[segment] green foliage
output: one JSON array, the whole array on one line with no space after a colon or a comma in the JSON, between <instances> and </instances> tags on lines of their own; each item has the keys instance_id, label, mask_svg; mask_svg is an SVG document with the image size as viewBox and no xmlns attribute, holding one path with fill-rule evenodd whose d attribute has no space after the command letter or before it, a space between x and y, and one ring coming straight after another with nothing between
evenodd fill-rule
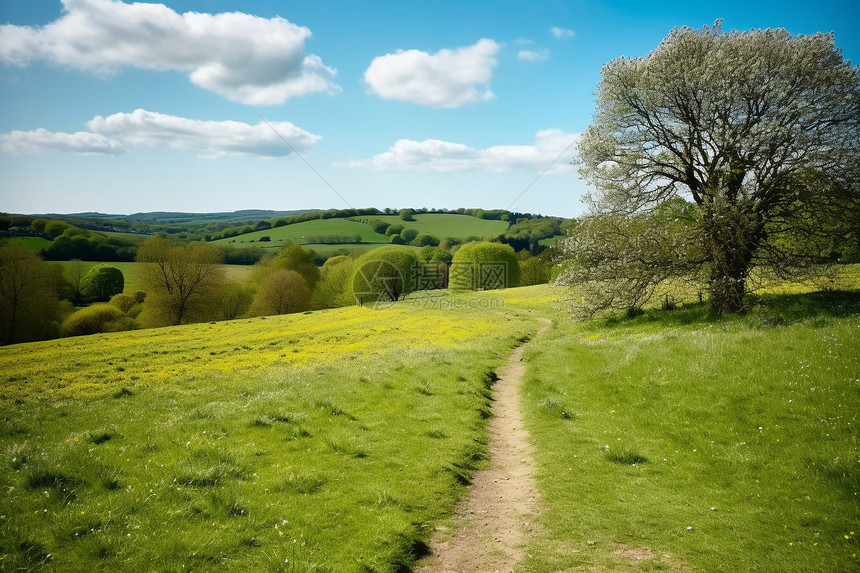
<instances>
[{"instance_id":1,"label":"green foliage","mask_svg":"<svg viewBox=\"0 0 860 573\"><path fill-rule=\"evenodd\" d=\"M419 234L417 230L413 228L407 228L401 231L400 235L403 240L404 244L409 244L413 242Z\"/></svg>"},{"instance_id":2,"label":"green foliage","mask_svg":"<svg viewBox=\"0 0 860 573\"><path fill-rule=\"evenodd\" d=\"M119 309L122 313L127 314L131 311L133 307L142 303L146 296L137 296L133 294L125 293L121 293L115 295L110 298L109 303L113 306ZM143 292L138 294L144 294Z\"/></svg>"},{"instance_id":3,"label":"green foliage","mask_svg":"<svg viewBox=\"0 0 860 573\"><path fill-rule=\"evenodd\" d=\"M227 280L219 290L217 300L218 318L224 320L232 320L244 315L248 311L253 299L252 289L247 285L234 280Z\"/></svg>"},{"instance_id":4,"label":"green foliage","mask_svg":"<svg viewBox=\"0 0 860 573\"><path fill-rule=\"evenodd\" d=\"M593 215L640 217L667 201L688 200L698 212L687 238L700 244L696 257L686 260L707 277L713 309L724 314L742 312L747 280L755 267L769 267L784 277L808 271L808 263L830 258L857 208L860 155L860 74L835 46L833 34L793 36L782 28L723 33L719 22L700 31L677 27L646 58L617 58L603 67L594 122L580 140L581 175L599 190L591 199Z\"/></svg>"},{"instance_id":5,"label":"green foliage","mask_svg":"<svg viewBox=\"0 0 860 573\"><path fill-rule=\"evenodd\" d=\"M350 294L359 304L376 303L386 303L395 301L412 291L413 278L418 261L414 254L401 248L393 247L381 247L363 255L356 260L354 267L354 274L350 283Z\"/></svg>"},{"instance_id":6,"label":"green foliage","mask_svg":"<svg viewBox=\"0 0 860 573\"><path fill-rule=\"evenodd\" d=\"M377 219L372 219L367 223L375 233L382 234L387 234L386 232L391 223L384 222Z\"/></svg>"},{"instance_id":7,"label":"green foliage","mask_svg":"<svg viewBox=\"0 0 860 573\"><path fill-rule=\"evenodd\" d=\"M526 286L549 283L552 271L552 263L550 259L543 255L536 257L532 256L520 261L519 262L520 275L521 285Z\"/></svg>"},{"instance_id":8,"label":"green foliage","mask_svg":"<svg viewBox=\"0 0 860 573\"><path fill-rule=\"evenodd\" d=\"M428 233L420 233L410 242L415 246L423 247L430 246L437 246L440 244L440 240L436 237Z\"/></svg>"},{"instance_id":9,"label":"green foliage","mask_svg":"<svg viewBox=\"0 0 860 573\"><path fill-rule=\"evenodd\" d=\"M510 245L517 251L528 250L533 254L538 255L542 248L539 241L561 234L560 224L562 220L557 218L539 217L540 218L520 219L507 230L502 237L502 241Z\"/></svg>"},{"instance_id":10,"label":"green foliage","mask_svg":"<svg viewBox=\"0 0 860 573\"><path fill-rule=\"evenodd\" d=\"M311 291L303 276L294 270L277 269L267 274L261 283L253 299L250 309L251 316L262 316L287 314L305 311L310 309Z\"/></svg>"},{"instance_id":11,"label":"green foliage","mask_svg":"<svg viewBox=\"0 0 860 573\"><path fill-rule=\"evenodd\" d=\"M116 294L122 293L124 289L124 277L121 271L115 267L105 264L101 264L93 267L83 276L81 283L81 292L85 300L92 301L107 301Z\"/></svg>"},{"instance_id":12,"label":"green foliage","mask_svg":"<svg viewBox=\"0 0 860 573\"><path fill-rule=\"evenodd\" d=\"M60 331L63 336L74 336L87 335L108 332L116 332L137 329L136 323L114 304L97 304L77 311L61 323Z\"/></svg>"},{"instance_id":13,"label":"green foliage","mask_svg":"<svg viewBox=\"0 0 860 573\"><path fill-rule=\"evenodd\" d=\"M312 290L316 285L320 277L320 272L314 260L313 254L309 251L297 245L291 245L282 250L271 262L271 268L277 270L288 270L295 271L303 277L308 287Z\"/></svg>"},{"instance_id":14,"label":"green foliage","mask_svg":"<svg viewBox=\"0 0 860 573\"><path fill-rule=\"evenodd\" d=\"M214 304L224 279L221 250L201 242L184 244L171 241L161 236L154 236L139 247L137 261L142 264L140 273L147 292L147 298L140 320L149 326L174 325L217 317L217 308Z\"/></svg>"},{"instance_id":15,"label":"green foliage","mask_svg":"<svg viewBox=\"0 0 860 573\"><path fill-rule=\"evenodd\" d=\"M701 236L696 232L696 211L692 205L682 200L675 200L664 204L651 213L629 216L605 214L581 217L569 230L569 236L559 247L565 265L555 282L574 287L579 299L573 309L578 316L587 317L603 312L643 306L650 301L661 286L672 280L687 282L704 288L706 281L700 262L703 257Z\"/></svg>"},{"instance_id":16,"label":"green foliage","mask_svg":"<svg viewBox=\"0 0 860 573\"><path fill-rule=\"evenodd\" d=\"M405 221L410 222L415 220L414 215L415 213L413 209L401 209L399 212L399 216L401 220Z\"/></svg>"},{"instance_id":17,"label":"green foliage","mask_svg":"<svg viewBox=\"0 0 860 573\"><path fill-rule=\"evenodd\" d=\"M403 225L396 224L392 224L386 229L385 234L390 237L401 234L405 228Z\"/></svg>"},{"instance_id":18,"label":"green foliage","mask_svg":"<svg viewBox=\"0 0 860 573\"><path fill-rule=\"evenodd\" d=\"M506 288L519 285L520 273L516 254L511 246L498 243L484 242L474 242L462 245L453 256L449 282L451 290L480 290Z\"/></svg>"},{"instance_id":19,"label":"green foliage","mask_svg":"<svg viewBox=\"0 0 860 573\"><path fill-rule=\"evenodd\" d=\"M0 243L0 345L48 338L55 335L58 306L57 278L47 264L33 252L19 245Z\"/></svg>"},{"instance_id":20,"label":"green foliage","mask_svg":"<svg viewBox=\"0 0 860 573\"><path fill-rule=\"evenodd\" d=\"M355 303L349 293L349 284L352 278L353 265L355 258L342 255L328 259L321 269L321 279L312 294L312 308L317 309L337 308L351 305Z\"/></svg>"},{"instance_id":21,"label":"green foliage","mask_svg":"<svg viewBox=\"0 0 860 573\"><path fill-rule=\"evenodd\" d=\"M56 221L52 220L52 221L46 223L43 227L43 232L50 237L55 238L63 235L65 231L71 227L71 225L60 221Z\"/></svg>"}]
</instances>

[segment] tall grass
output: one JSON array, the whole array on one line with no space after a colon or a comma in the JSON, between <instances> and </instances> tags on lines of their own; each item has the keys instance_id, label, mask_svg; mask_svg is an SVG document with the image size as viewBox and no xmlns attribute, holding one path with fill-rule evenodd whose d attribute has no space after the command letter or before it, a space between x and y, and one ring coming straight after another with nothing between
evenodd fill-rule
<instances>
[{"instance_id":1,"label":"tall grass","mask_svg":"<svg viewBox=\"0 0 860 573\"><path fill-rule=\"evenodd\" d=\"M857 571L860 505L860 292L762 297L746 317L714 318L703 305L672 312L649 310L638 317L560 325L538 346L530 347L525 356L529 368L525 390L529 423L539 462L539 486L544 496L543 533L532 545L522 571L603 570L638 571Z\"/></svg>"}]
</instances>

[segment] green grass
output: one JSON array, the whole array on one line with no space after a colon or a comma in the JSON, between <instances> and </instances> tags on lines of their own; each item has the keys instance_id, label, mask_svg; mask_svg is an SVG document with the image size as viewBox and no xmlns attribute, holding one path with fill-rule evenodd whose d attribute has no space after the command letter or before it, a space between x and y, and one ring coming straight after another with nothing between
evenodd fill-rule
<instances>
[{"instance_id":1,"label":"green grass","mask_svg":"<svg viewBox=\"0 0 860 573\"><path fill-rule=\"evenodd\" d=\"M298 315L63 339L0 348L0 483L0 557L3 570L214 571L406 571L432 528L450 509L485 452L484 422L489 413L488 384L512 345L535 327L533 322L487 310L417 309L411 301L384 311L354 308Z\"/></svg>"},{"instance_id":2,"label":"green grass","mask_svg":"<svg viewBox=\"0 0 860 573\"><path fill-rule=\"evenodd\" d=\"M531 572L573 570L604 571L856 571L860 514L860 321L860 292L764 297L746 317L712 318L703 306L670 312L651 310L633 319L560 324L526 352L528 371L524 394L531 437L537 450L538 486L543 496L542 534L532 543L520 570Z\"/></svg>"},{"instance_id":3,"label":"green grass","mask_svg":"<svg viewBox=\"0 0 860 573\"><path fill-rule=\"evenodd\" d=\"M556 324L527 346L523 407L536 457L543 515L518 571L766 571L771 572L856 571L860 514L860 291L771 294L751 298L750 311L743 317L713 317L700 305L578 323L555 309L558 289L545 285L455 296L442 292L415 293L389 310L348 309L46 341L0 348L0 545L2 570L46 570L406 571L436 525L442 522L485 453L485 423L490 407L488 381L514 345L537 331L536 317L551 316Z\"/></svg>"},{"instance_id":4,"label":"green grass","mask_svg":"<svg viewBox=\"0 0 860 573\"><path fill-rule=\"evenodd\" d=\"M414 214L415 221L404 221L397 215L390 215L368 216L367 220L376 219L395 225L402 225L406 228L413 228L422 233L429 233L441 239L450 238L464 240L472 235L481 238L491 235L497 235L505 232L509 226L507 221L480 219L468 215L439 213Z\"/></svg>"},{"instance_id":5,"label":"green grass","mask_svg":"<svg viewBox=\"0 0 860 573\"><path fill-rule=\"evenodd\" d=\"M332 218L308 221L282 226L223 239L212 241L214 245L249 246L249 244L266 248L279 249L289 244L310 244L312 237L318 237L336 235L345 236L359 235L364 243L388 243L388 237L373 232L367 225L345 219ZM263 235L271 238L270 242L258 242Z\"/></svg>"},{"instance_id":6,"label":"green grass","mask_svg":"<svg viewBox=\"0 0 860 573\"><path fill-rule=\"evenodd\" d=\"M51 245L51 241L41 237L12 237L5 240L12 244L17 244L33 251L38 252L45 250Z\"/></svg>"}]
</instances>

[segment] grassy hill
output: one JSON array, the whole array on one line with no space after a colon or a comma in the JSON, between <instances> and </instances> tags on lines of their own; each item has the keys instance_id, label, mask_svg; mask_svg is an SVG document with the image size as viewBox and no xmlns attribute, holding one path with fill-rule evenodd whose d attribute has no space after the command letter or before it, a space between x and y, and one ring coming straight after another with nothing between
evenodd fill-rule
<instances>
[{"instance_id":1,"label":"grassy hill","mask_svg":"<svg viewBox=\"0 0 860 573\"><path fill-rule=\"evenodd\" d=\"M482 455L483 418L488 414L487 383L513 343L532 329L529 322L487 311L458 313L402 306L383 313L357 307L310 314L78 338L0 348L2 395L0 402L0 478L8 487L0 500L3 568L58 567L64 570L170 570L281 571L393 571L410 563L413 546L426 536L428 525L449 509Z\"/></svg>"},{"instance_id":2,"label":"grassy hill","mask_svg":"<svg viewBox=\"0 0 860 573\"><path fill-rule=\"evenodd\" d=\"M265 248L280 249L289 244L300 244L304 245L316 243L315 238L335 236L359 236L364 243L388 243L388 237L374 232L365 224L345 219L332 218L301 222L245 234L230 238L219 239L211 242L217 245L247 246L251 244ZM260 237L270 237L270 242L260 242Z\"/></svg>"},{"instance_id":3,"label":"grassy hill","mask_svg":"<svg viewBox=\"0 0 860 573\"><path fill-rule=\"evenodd\" d=\"M389 237L376 233L365 223L342 218L330 218L296 223L212 241L213 244L240 246L252 245L268 249L279 249L289 243L306 245L317 250L348 247L353 248L365 248L369 245L388 244ZM415 215L415 221L404 221L395 215L375 215L366 219L377 219L415 229L420 233L429 233L439 238L452 238L463 240L471 236L483 237L504 232L509 224L504 221L479 219L471 216L458 214L434 214L428 213ZM317 238L334 236L358 236L361 240L360 244L318 245ZM260 242L260 237L270 237L270 242Z\"/></svg>"},{"instance_id":4,"label":"grassy hill","mask_svg":"<svg viewBox=\"0 0 860 573\"><path fill-rule=\"evenodd\" d=\"M434 235L440 239L449 238L464 240L470 236L474 236L482 238L489 235L497 235L505 232L510 224L506 221L481 219L467 215L442 213L424 213L414 215L414 221L405 221L396 215L384 215L369 217L396 225L403 225L407 228L413 228L422 233L428 233Z\"/></svg>"},{"instance_id":5,"label":"grassy hill","mask_svg":"<svg viewBox=\"0 0 860 573\"><path fill-rule=\"evenodd\" d=\"M851 571L857 568L860 481L860 390L860 291L765 296L745 317L713 318L698 304L670 312L651 310L636 318L575 322L558 309L557 290L544 286L432 298L417 294L385 311L355 308L31 343L0 348L0 479L6 486L0 501L0 549L4 569L296 571L407 571L423 541L450 510L483 455L492 374L519 340L537 331L536 317L553 317L554 326L527 347L523 408L535 450L543 515L520 569L524 571Z\"/></svg>"}]
</instances>

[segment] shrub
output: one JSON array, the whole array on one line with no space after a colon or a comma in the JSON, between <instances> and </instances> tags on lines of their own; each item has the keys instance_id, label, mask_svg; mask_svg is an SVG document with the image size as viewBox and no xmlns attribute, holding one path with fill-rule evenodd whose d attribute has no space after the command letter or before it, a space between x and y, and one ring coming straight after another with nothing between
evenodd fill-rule
<instances>
[{"instance_id":1,"label":"shrub","mask_svg":"<svg viewBox=\"0 0 860 573\"><path fill-rule=\"evenodd\" d=\"M390 227L390 223L385 222L378 219L372 219L368 224L375 233L382 234L386 234L387 229Z\"/></svg>"},{"instance_id":2,"label":"shrub","mask_svg":"<svg viewBox=\"0 0 860 573\"><path fill-rule=\"evenodd\" d=\"M388 236L400 235L400 233L406 228L402 225L396 224L398 225L391 225L386 229L385 234Z\"/></svg>"},{"instance_id":3,"label":"shrub","mask_svg":"<svg viewBox=\"0 0 860 573\"><path fill-rule=\"evenodd\" d=\"M419 233L412 241L413 245L422 247L429 246L437 246L440 244L440 240L432 234L426 233Z\"/></svg>"},{"instance_id":4,"label":"shrub","mask_svg":"<svg viewBox=\"0 0 860 573\"><path fill-rule=\"evenodd\" d=\"M68 336L88 335L105 332L115 332L134 329L138 327L131 318L127 316L117 307L109 304L100 304L81 309L62 322L61 329L61 335Z\"/></svg>"},{"instance_id":5,"label":"shrub","mask_svg":"<svg viewBox=\"0 0 860 573\"><path fill-rule=\"evenodd\" d=\"M419 233L416 229L410 228L405 228L400 234L401 238L403 239L406 244L410 243L415 240Z\"/></svg>"},{"instance_id":6,"label":"shrub","mask_svg":"<svg viewBox=\"0 0 860 573\"><path fill-rule=\"evenodd\" d=\"M479 290L505 288L518 285L520 277L517 257L514 251L510 246L499 243L481 242L463 244L453 256L450 272L450 287L454 290Z\"/></svg>"},{"instance_id":7,"label":"shrub","mask_svg":"<svg viewBox=\"0 0 860 573\"><path fill-rule=\"evenodd\" d=\"M272 261L271 267L276 270L291 270L296 272L304 278L307 286L312 290L315 286L320 277L320 272L315 262L313 253L297 245L291 245L282 250Z\"/></svg>"},{"instance_id":8,"label":"shrub","mask_svg":"<svg viewBox=\"0 0 860 573\"><path fill-rule=\"evenodd\" d=\"M370 302L388 302L395 301L411 291L413 286L413 274L418 263L417 258L407 250L394 247L382 247L366 253L358 258L354 266L355 271L351 283L351 292L356 301L361 303Z\"/></svg>"},{"instance_id":9,"label":"shrub","mask_svg":"<svg viewBox=\"0 0 860 573\"><path fill-rule=\"evenodd\" d=\"M124 277L121 271L115 267L104 264L93 266L82 279L81 288L82 293L85 300L98 301L107 301L113 296L122 292L124 288Z\"/></svg>"},{"instance_id":10,"label":"shrub","mask_svg":"<svg viewBox=\"0 0 860 573\"><path fill-rule=\"evenodd\" d=\"M120 293L111 297L109 303L117 308L124 313L128 313L135 305L139 304L139 302L134 295L124 293Z\"/></svg>"},{"instance_id":11,"label":"shrub","mask_svg":"<svg viewBox=\"0 0 860 573\"><path fill-rule=\"evenodd\" d=\"M296 271L280 269L271 273L263 279L251 305L250 314L258 316L286 314L304 311L310 309L311 291L303 276Z\"/></svg>"}]
</instances>

